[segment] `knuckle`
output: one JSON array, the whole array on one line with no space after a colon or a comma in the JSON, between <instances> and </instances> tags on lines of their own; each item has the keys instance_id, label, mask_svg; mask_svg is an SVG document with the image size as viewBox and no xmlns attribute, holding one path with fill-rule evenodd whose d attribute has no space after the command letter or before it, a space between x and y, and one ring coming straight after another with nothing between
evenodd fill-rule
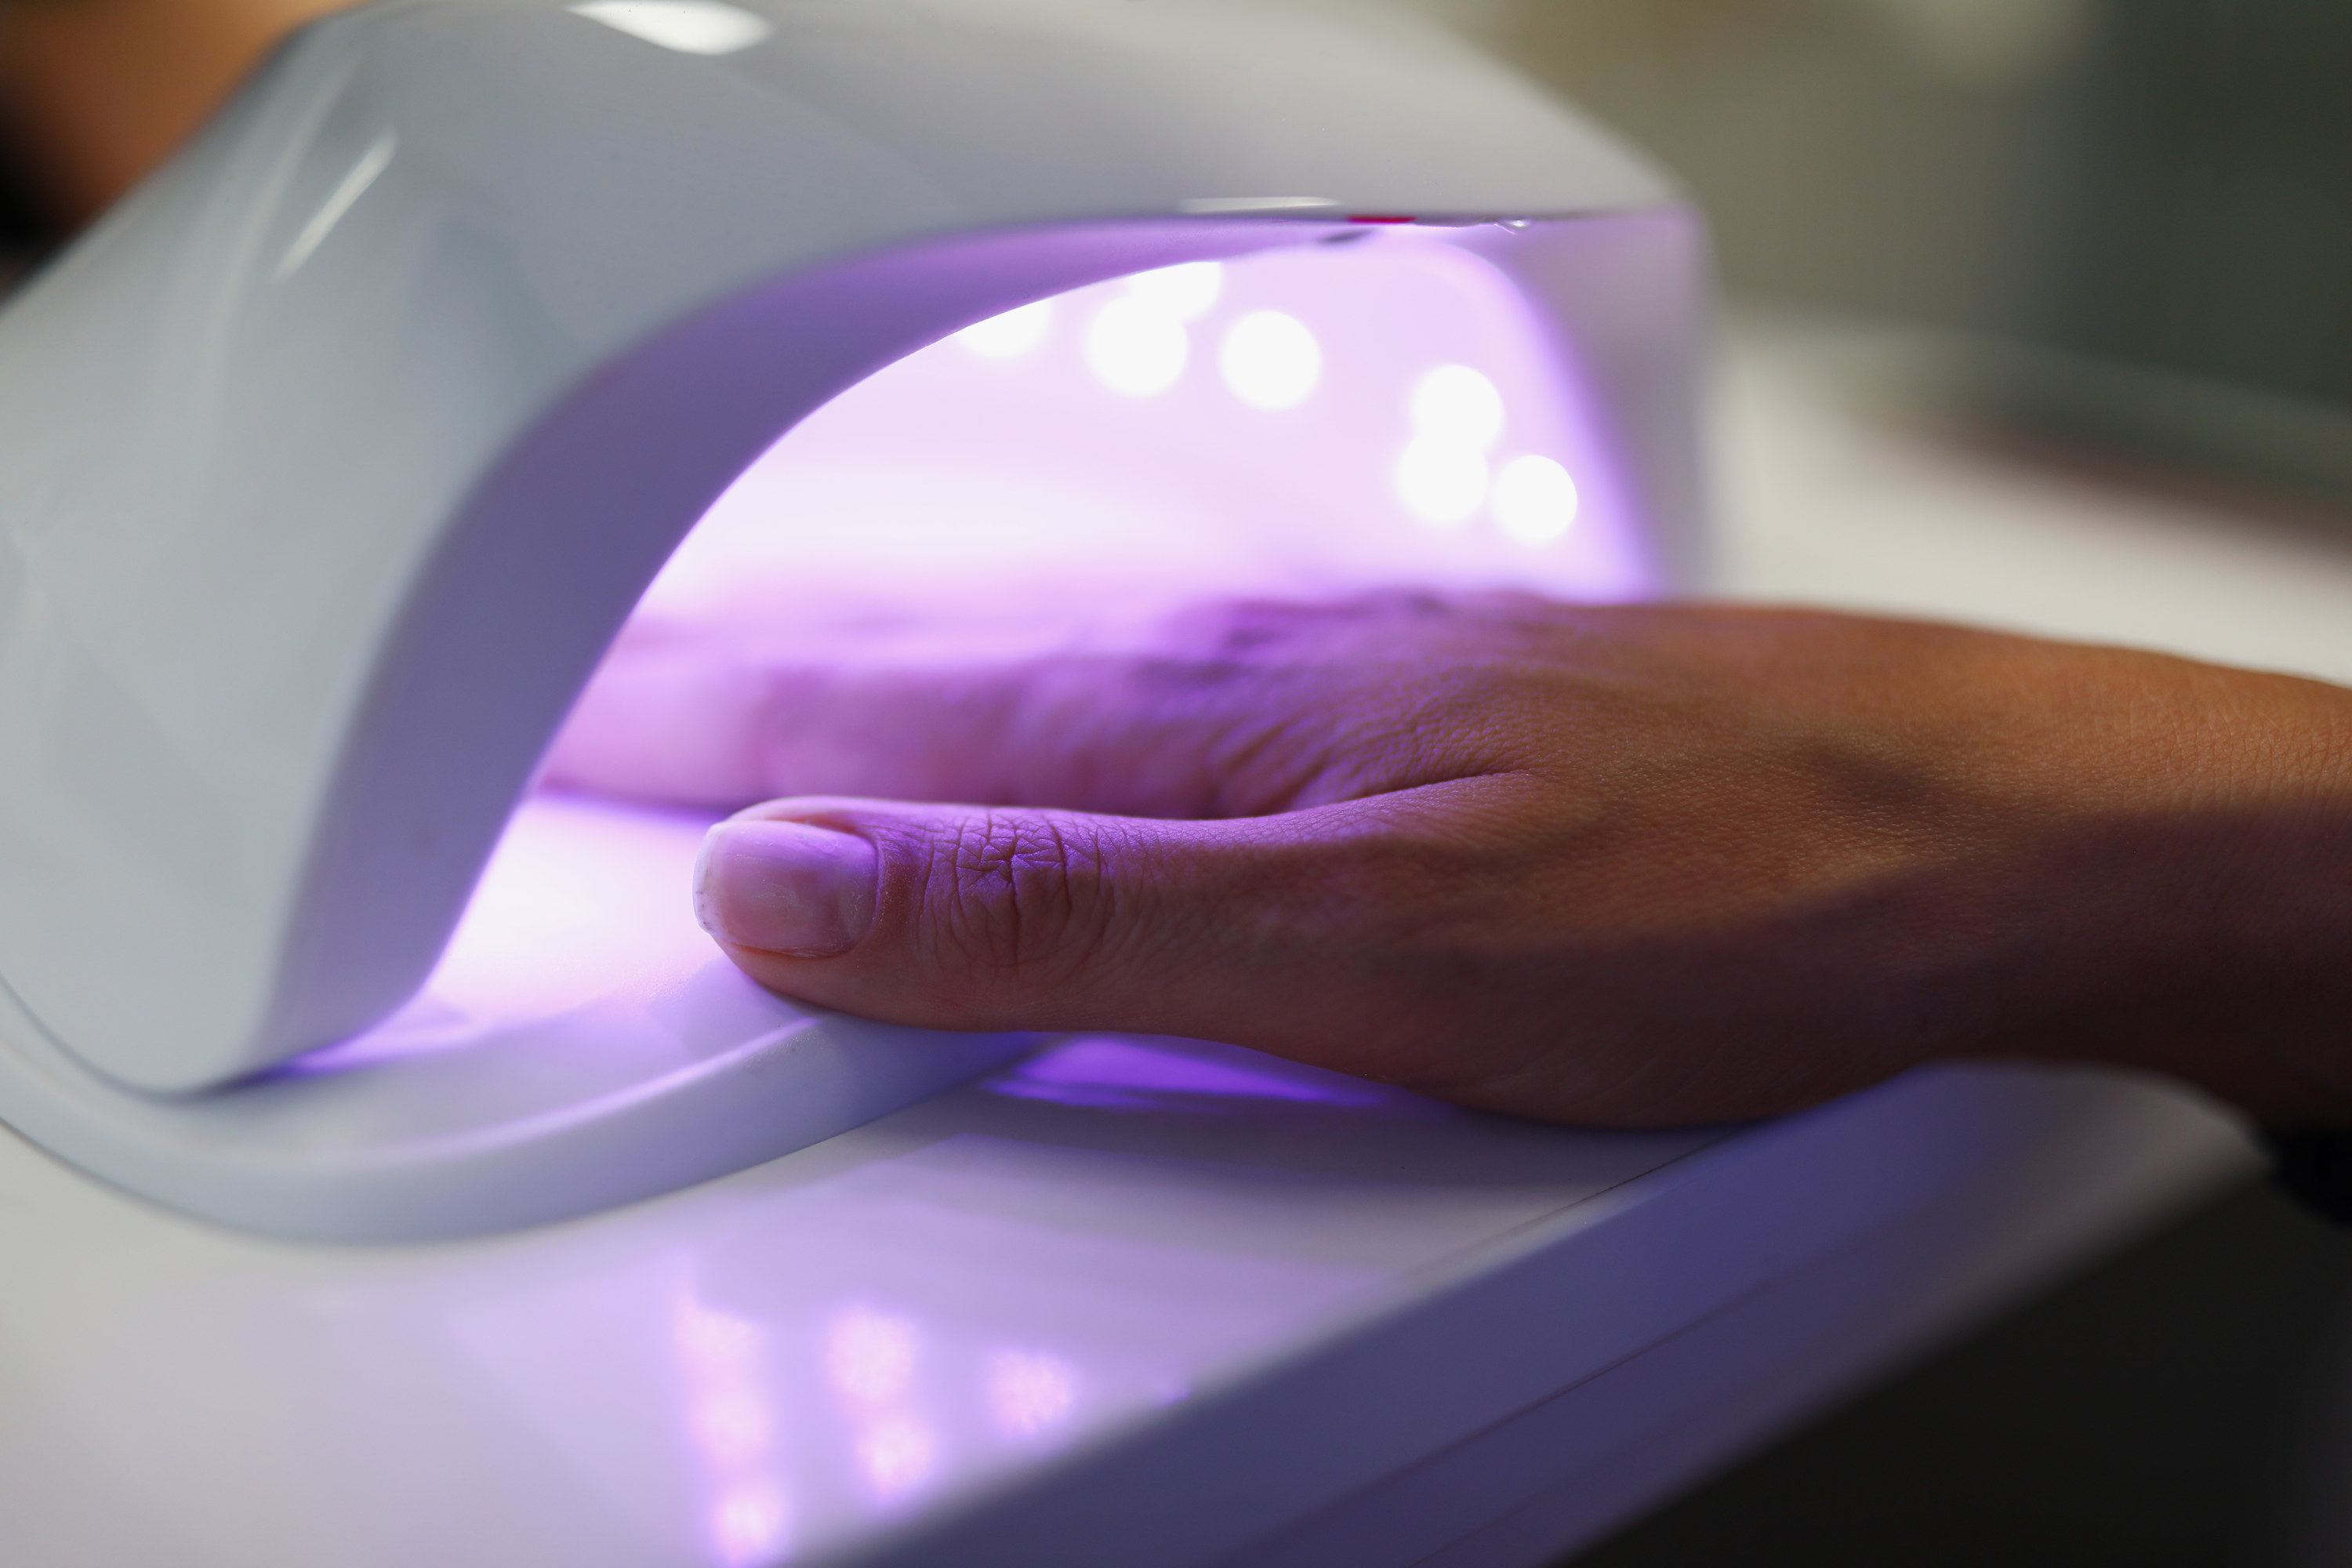
<instances>
[{"instance_id":1,"label":"knuckle","mask_svg":"<svg viewBox=\"0 0 2352 1568\"><path fill-rule=\"evenodd\" d=\"M960 824L939 845L932 869L934 886L928 890L936 918L935 932L955 967L1026 982L1045 981L1084 964L1100 922L1107 884L1098 847L1042 813L989 812Z\"/></svg>"}]
</instances>

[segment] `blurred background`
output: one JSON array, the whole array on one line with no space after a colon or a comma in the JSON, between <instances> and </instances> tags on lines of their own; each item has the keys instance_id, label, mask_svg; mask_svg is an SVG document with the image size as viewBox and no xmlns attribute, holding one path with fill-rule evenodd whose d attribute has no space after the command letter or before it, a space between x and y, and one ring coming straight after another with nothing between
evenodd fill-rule
<instances>
[{"instance_id":1,"label":"blurred background","mask_svg":"<svg viewBox=\"0 0 2352 1568\"><path fill-rule=\"evenodd\" d=\"M1970 405L2012 426L2332 507L2352 507L2352 7L2338 0L1432 0L1455 21L1648 146L1685 178L1713 216L1734 298L1758 304L1854 314L1948 334L1946 371Z\"/></svg>"}]
</instances>

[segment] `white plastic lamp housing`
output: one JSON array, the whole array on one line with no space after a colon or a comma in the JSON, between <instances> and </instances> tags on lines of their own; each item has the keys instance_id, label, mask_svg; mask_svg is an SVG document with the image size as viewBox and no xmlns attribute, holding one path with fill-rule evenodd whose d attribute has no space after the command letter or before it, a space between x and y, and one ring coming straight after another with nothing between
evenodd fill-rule
<instances>
[{"instance_id":1,"label":"white plastic lamp housing","mask_svg":"<svg viewBox=\"0 0 2352 1568\"><path fill-rule=\"evenodd\" d=\"M308 1234L418 1234L549 1217L777 1152L753 1133L713 1155L641 1160L646 1173L471 1206L449 1150L320 1153L392 1125L394 1089L341 1088L331 1139L300 1110L252 1110L305 1075L250 1076L366 1031L409 999L434 966L553 731L632 607L697 519L786 430L914 350L1031 301L1181 262L1291 250L1408 220L1507 282L1610 468L1612 506L1653 587L1686 579L1697 532L1693 392L1704 267L1697 228L1653 174L1606 138L1441 36L1381 11L1175 0L392 1L316 24L286 47L201 137L0 310L0 1116L103 1175L223 1218ZM1225 340L1234 395L1260 411L1289 407L1314 381L1292 329L1261 321ZM516 1152L541 1134L437 1112L449 1137ZM1566 479L1529 459L1510 491L1543 503ZM640 1111L639 1138L692 1142L688 1123ZM849 1094L835 1122L887 1106Z\"/></svg>"}]
</instances>

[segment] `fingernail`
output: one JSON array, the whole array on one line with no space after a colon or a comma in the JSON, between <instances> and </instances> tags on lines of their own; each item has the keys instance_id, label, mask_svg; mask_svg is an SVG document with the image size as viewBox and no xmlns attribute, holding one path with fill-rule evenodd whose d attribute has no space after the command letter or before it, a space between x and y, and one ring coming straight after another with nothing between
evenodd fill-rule
<instances>
[{"instance_id":1,"label":"fingernail","mask_svg":"<svg viewBox=\"0 0 2352 1568\"><path fill-rule=\"evenodd\" d=\"M849 949L872 927L876 900L877 858L873 845L858 836L788 821L753 819L721 822L707 834L696 871L696 913L704 928L721 940L740 946L803 957L831 956Z\"/></svg>"}]
</instances>

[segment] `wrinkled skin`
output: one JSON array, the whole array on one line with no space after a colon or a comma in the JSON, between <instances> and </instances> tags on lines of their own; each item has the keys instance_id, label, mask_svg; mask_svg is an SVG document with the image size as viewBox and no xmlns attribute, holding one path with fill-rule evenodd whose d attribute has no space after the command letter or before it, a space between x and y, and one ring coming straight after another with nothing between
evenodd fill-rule
<instances>
[{"instance_id":1,"label":"wrinkled skin","mask_svg":"<svg viewBox=\"0 0 2352 1568\"><path fill-rule=\"evenodd\" d=\"M750 973L785 994L882 1019L960 1028L1118 1028L1223 1038L1494 1110L1580 1123L1652 1125L1745 1117L1809 1104L1940 1058L2025 1057L2126 1063L2173 1073L2280 1124L2352 1121L2352 694L2310 681L1948 627L1810 613L1716 607L1570 607L1524 596L1388 595L1320 605L1241 603L1193 611L1132 649L957 666L858 658L836 637L824 663L774 642L731 654L689 637L627 646L578 710L552 764L557 782L706 804L789 795L744 814L853 833L877 851L870 930L836 952L729 951Z\"/></svg>"}]
</instances>

